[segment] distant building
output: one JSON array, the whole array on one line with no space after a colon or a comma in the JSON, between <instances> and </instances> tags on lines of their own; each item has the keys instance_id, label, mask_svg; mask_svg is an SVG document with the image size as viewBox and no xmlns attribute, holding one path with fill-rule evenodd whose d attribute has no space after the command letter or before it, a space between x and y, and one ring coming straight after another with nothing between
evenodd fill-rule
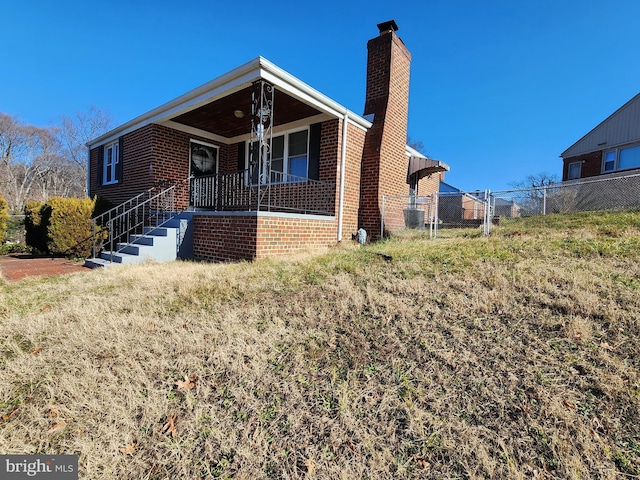
<instances>
[{"instance_id":1,"label":"distant building","mask_svg":"<svg viewBox=\"0 0 640 480\"><path fill-rule=\"evenodd\" d=\"M563 171L562 180L566 181L605 175L619 175L623 173L640 173L640 94L638 94L566 150L560 155L563 160Z\"/></svg>"}]
</instances>

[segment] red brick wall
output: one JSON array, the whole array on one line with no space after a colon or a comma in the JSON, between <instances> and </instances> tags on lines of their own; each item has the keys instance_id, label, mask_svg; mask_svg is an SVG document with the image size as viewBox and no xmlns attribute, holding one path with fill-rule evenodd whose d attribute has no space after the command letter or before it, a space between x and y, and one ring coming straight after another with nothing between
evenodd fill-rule
<instances>
[{"instance_id":1,"label":"red brick wall","mask_svg":"<svg viewBox=\"0 0 640 480\"><path fill-rule=\"evenodd\" d=\"M360 201L360 183L363 152L366 132L357 126L349 124L347 130L347 149L345 163L345 178L344 193L343 216L343 241L351 241L351 235L356 233L358 228L358 217ZM339 172L338 170L337 189L337 194L339 197ZM342 139L340 135L340 150ZM342 130L342 121L340 127Z\"/></svg>"},{"instance_id":2,"label":"red brick wall","mask_svg":"<svg viewBox=\"0 0 640 480\"><path fill-rule=\"evenodd\" d=\"M115 204L121 203L158 184L177 182L187 178L189 173L189 144L192 139L219 146L220 172L227 168L231 171L237 171L237 147L224 144L159 125L151 124L124 135L120 161L122 162L122 180L117 184L101 186L98 181L98 149L105 148L102 146L92 149L90 153L90 195L103 197ZM183 194L182 203L186 206L187 198Z\"/></svg>"},{"instance_id":3,"label":"red brick wall","mask_svg":"<svg viewBox=\"0 0 640 480\"><path fill-rule=\"evenodd\" d=\"M432 174L431 176L425 177L418 182L417 193L418 196L428 196L434 193L439 191L439 187L441 175L437 174Z\"/></svg>"},{"instance_id":4,"label":"red brick wall","mask_svg":"<svg viewBox=\"0 0 640 480\"><path fill-rule=\"evenodd\" d=\"M409 84L411 55L395 32L388 31L368 42L367 87L365 114L375 114L373 125L366 136L362 165L361 194L359 223L368 233L370 238L374 240L380 236L381 204L383 195L408 195L409 189L406 180L408 161L405 153L406 148Z\"/></svg>"},{"instance_id":5,"label":"red brick wall","mask_svg":"<svg viewBox=\"0 0 640 480\"><path fill-rule=\"evenodd\" d=\"M103 145L90 150L90 196L97 195L115 204L121 203L152 187L153 179L151 170L152 152L152 125L148 125L124 136L120 161L122 162L122 178L119 183L101 186L102 179L98 179L98 169L99 149L104 149Z\"/></svg>"},{"instance_id":6,"label":"red brick wall","mask_svg":"<svg viewBox=\"0 0 640 480\"><path fill-rule=\"evenodd\" d=\"M307 249L335 245L336 239L337 219L329 217L325 220L284 215L277 216L253 213L245 215L197 215L193 216L194 238L194 258L199 260L222 261L250 260L267 256L288 254Z\"/></svg>"},{"instance_id":7,"label":"red brick wall","mask_svg":"<svg viewBox=\"0 0 640 480\"><path fill-rule=\"evenodd\" d=\"M568 178L568 167L570 163L578 162L582 162L581 169L581 178L593 177L601 174L602 168L603 150L564 159L563 164L563 174L562 178L565 182Z\"/></svg>"},{"instance_id":8,"label":"red brick wall","mask_svg":"<svg viewBox=\"0 0 640 480\"><path fill-rule=\"evenodd\" d=\"M329 218L325 220L311 219L299 217L276 217L259 215L258 220L257 241L256 258L286 254L311 248L325 247L336 244L337 219Z\"/></svg>"},{"instance_id":9,"label":"red brick wall","mask_svg":"<svg viewBox=\"0 0 640 480\"><path fill-rule=\"evenodd\" d=\"M194 258L198 260L223 261L249 260L256 257L257 219L257 214L247 216L225 215L197 215L193 217Z\"/></svg>"}]
</instances>

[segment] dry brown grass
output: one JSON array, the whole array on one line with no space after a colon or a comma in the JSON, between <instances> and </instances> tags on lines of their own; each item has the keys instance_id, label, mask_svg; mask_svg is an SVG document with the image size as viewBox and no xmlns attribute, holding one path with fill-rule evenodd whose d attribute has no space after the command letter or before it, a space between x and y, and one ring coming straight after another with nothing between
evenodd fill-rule
<instances>
[{"instance_id":1,"label":"dry brown grass","mask_svg":"<svg viewBox=\"0 0 640 480\"><path fill-rule=\"evenodd\" d=\"M572 217L536 229L525 221L499 228L490 239L467 234L435 241L422 238L391 240L361 249L339 249L320 255L228 265L178 263L109 269L50 279L33 279L0 286L0 453L78 453L82 479L237 478L379 479L392 478L632 478L640 474L640 383L638 362L640 303L640 214L611 215L606 228Z\"/></svg>"}]
</instances>

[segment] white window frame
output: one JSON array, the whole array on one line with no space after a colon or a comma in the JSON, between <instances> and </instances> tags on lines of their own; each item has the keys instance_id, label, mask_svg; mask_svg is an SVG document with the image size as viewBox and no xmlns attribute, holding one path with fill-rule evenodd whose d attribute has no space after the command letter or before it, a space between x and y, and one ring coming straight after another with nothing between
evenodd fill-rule
<instances>
[{"instance_id":1,"label":"white window frame","mask_svg":"<svg viewBox=\"0 0 640 480\"><path fill-rule=\"evenodd\" d=\"M601 174L609 173L621 170L619 165L620 157L620 151L632 148L640 147L640 142L635 144L627 145L613 149L603 151L602 157ZM606 160L606 156L610 153L615 153L614 165L613 169L609 170L605 170ZM636 168L640 169L640 164L634 167L625 168L622 170L631 170Z\"/></svg>"},{"instance_id":2,"label":"white window frame","mask_svg":"<svg viewBox=\"0 0 640 480\"><path fill-rule=\"evenodd\" d=\"M282 181L272 182L272 184L283 183L292 183L305 181L309 179L309 159L310 137L310 126L304 126L304 127L292 129L275 133L272 136L271 142L272 140L278 137L284 137L283 156L283 170L282 174L284 179ZM307 131L306 158L306 177L302 180L293 180L288 177L290 168L289 147L289 136L302 131ZM251 141L249 140L246 144L245 168L248 171L250 167L249 163L250 159ZM247 183L253 185L256 184L252 181L251 172L248 172Z\"/></svg>"},{"instance_id":3,"label":"white window frame","mask_svg":"<svg viewBox=\"0 0 640 480\"><path fill-rule=\"evenodd\" d=\"M579 162L572 162L568 164L567 171L567 180L573 180L581 178L581 171L582 161L577 161ZM575 166L573 165L578 165L577 172L577 176L572 176L571 174L572 166Z\"/></svg>"},{"instance_id":4,"label":"white window frame","mask_svg":"<svg viewBox=\"0 0 640 480\"><path fill-rule=\"evenodd\" d=\"M120 161L119 140L104 146L103 161L103 172L102 185L107 185L116 184L120 181L117 177L117 166ZM111 152L111 156L109 159L109 150ZM108 180L109 177L112 180Z\"/></svg>"}]
</instances>

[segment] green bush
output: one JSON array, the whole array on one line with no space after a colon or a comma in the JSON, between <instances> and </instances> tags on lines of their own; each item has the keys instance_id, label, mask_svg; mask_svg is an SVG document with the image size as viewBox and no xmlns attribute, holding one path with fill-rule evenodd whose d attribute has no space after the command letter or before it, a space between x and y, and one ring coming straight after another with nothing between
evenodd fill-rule
<instances>
[{"instance_id":1,"label":"green bush","mask_svg":"<svg viewBox=\"0 0 640 480\"><path fill-rule=\"evenodd\" d=\"M95 207L95 201L90 199L66 198L56 197L50 199L44 204L29 203L25 208L25 223L27 244L34 249L52 255L73 258L85 258L90 256L92 247L92 214Z\"/></svg>"},{"instance_id":2,"label":"green bush","mask_svg":"<svg viewBox=\"0 0 640 480\"><path fill-rule=\"evenodd\" d=\"M46 226L42 221L42 214L41 214L44 204L36 201L28 201L24 207L25 221L25 241L28 246L32 248L35 253L47 253L47 231Z\"/></svg>"},{"instance_id":3,"label":"green bush","mask_svg":"<svg viewBox=\"0 0 640 480\"><path fill-rule=\"evenodd\" d=\"M47 252L53 255L60 255L72 258L85 258L91 255L92 241L92 213L95 205L92 199L66 198L55 197L45 203L43 210L43 219L47 218Z\"/></svg>"},{"instance_id":4,"label":"green bush","mask_svg":"<svg viewBox=\"0 0 640 480\"><path fill-rule=\"evenodd\" d=\"M31 253L31 249L26 244L22 243L7 243L0 246L0 255L7 255L11 254L24 253L26 254Z\"/></svg>"},{"instance_id":5,"label":"green bush","mask_svg":"<svg viewBox=\"0 0 640 480\"><path fill-rule=\"evenodd\" d=\"M5 236L7 229L7 221L9 217L8 210L8 204L6 200L0 195L0 246L5 240Z\"/></svg>"},{"instance_id":6,"label":"green bush","mask_svg":"<svg viewBox=\"0 0 640 480\"><path fill-rule=\"evenodd\" d=\"M92 217L94 218L106 212L116 206L110 201L104 198L99 196L94 196L94 209Z\"/></svg>"}]
</instances>

